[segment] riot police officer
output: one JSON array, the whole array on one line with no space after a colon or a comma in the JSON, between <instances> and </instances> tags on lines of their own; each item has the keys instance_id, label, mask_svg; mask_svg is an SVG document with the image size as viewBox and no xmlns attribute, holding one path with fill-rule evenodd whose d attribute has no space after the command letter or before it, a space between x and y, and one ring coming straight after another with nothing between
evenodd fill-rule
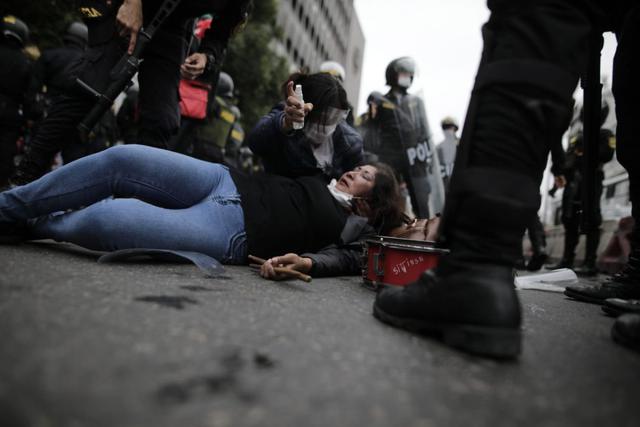
<instances>
[{"instance_id":1,"label":"riot police officer","mask_svg":"<svg viewBox=\"0 0 640 427\"><path fill-rule=\"evenodd\" d=\"M30 100L26 99L25 95L28 91L32 69L32 64L22 50L29 36L29 29L23 21L13 16L8 15L3 17L0 23L0 154L0 187L5 186L14 169L14 157L17 153L16 143L21 134L21 130L25 123L25 115L29 106Z\"/></svg>"},{"instance_id":2,"label":"riot police officer","mask_svg":"<svg viewBox=\"0 0 640 427\"><path fill-rule=\"evenodd\" d=\"M172 13L167 17L145 49L144 58L139 70L140 94L139 99L141 123L138 138L140 143L165 148L170 136L178 129L179 121L177 89L180 75L192 79L204 73L215 73L219 68L224 56L228 39L247 18L251 0L232 2L217 0L198 2L180 2ZM102 92L110 83L112 69L127 50L132 53L140 28L149 23L164 4L158 1L142 0L82 0L79 9L88 27L89 39L89 48L77 73L80 79L98 92ZM67 134L73 130L93 104L93 98L79 91L60 98L52 107L48 117L40 126L16 174L11 180L14 185L26 183L46 172L51 157L65 145ZM195 16L200 16L206 13L214 13L218 18L216 24L205 35L200 51L184 59L186 44L184 35L187 21Z\"/></svg>"},{"instance_id":3,"label":"riot police officer","mask_svg":"<svg viewBox=\"0 0 640 427\"><path fill-rule=\"evenodd\" d=\"M391 165L402 179L406 183L414 213L419 217L425 218L430 216L430 202L432 205L434 214L441 211L444 200L443 188L438 161L434 148L423 102L421 98L407 92L413 81L416 69L416 65L413 59L408 57L402 57L394 60L388 65L385 73L386 83L390 88L378 110L376 119L379 123L380 145L377 154L380 160Z\"/></svg>"},{"instance_id":4,"label":"riot police officer","mask_svg":"<svg viewBox=\"0 0 640 427\"><path fill-rule=\"evenodd\" d=\"M75 86L75 82L73 78L74 72L74 67L78 67L85 50L88 42L88 30L86 25L81 22L72 22L67 28L63 37L63 46L58 47L45 50L35 63L32 84L35 91L45 91L45 95L49 100L47 104L51 103L51 99L73 90Z\"/></svg>"},{"instance_id":5,"label":"riot police officer","mask_svg":"<svg viewBox=\"0 0 640 427\"><path fill-rule=\"evenodd\" d=\"M572 96L580 74L586 70L589 40L606 29L616 31L618 43L614 66L613 91L616 102L618 159L629 173L632 214L640 224L640 161L640 127L638 98L640 94L640 57L636 54L640 41L640 4L628 1L494 0L487 2L492 14L483 28L484 48L469 107L448 195L440 239L452 252L441 260L436 270L424 273L417 282L401 288L383 290L376 298L374 313L378 319L399 327L435 333L447 344L469 352L495 357L516 357L521 351L521 309L513 284L512 267L521 253L523 230L540 205L539 186L551 144L561 138L571 119ZM640 228L636 227L631 239L631 255L624 269L605 283L593 288L567 287L565 294L584 301L604 302L605 298L640 298ZM640 346L640 315L619 319L612 333Z\"/></svg>"},{"instance_id":6,"label":"riot police officer","mask_svg":"<svg viewBox=\"0 0 640 427\"><path fill-rule=\"evenodd\" d=\"M574 267L575 250L579 240L579 232L582 208L582 197L584 186L583 174L584 162L584 142L583 131L579 130L569 138L569 145L565 154L564 169L563 174L566 181L562 198L562 221L565 231L564 249L562 258L558 264L553 266L553 269ZM598 166L596 172L596 198L598 202L592 207L595 211L595 219L594 228L586 234L586 244L584 262L581 268L574 270L580 275L593 276L597 274L596 262L598 248L600 240L602 217L599 203L603 189L602 182L604 178L603 165L612 159L615 150L616 138L609 129L601 128L599 136L598 155ZM609 108L607 103L603 102L601 112L601 126L609 114ZM579 115L583 117L583 112Z\"/></svg>"},{"instance_id":7,"label":"riot police officer","mask_svg":"<svg viewBox=\"0 0 640 427\"><path fill-rule=\"evenodd\" d=\"M355 120L356 128L361 135L363 140L364 156L365 163L378 162L378 157L376 153L380 150L380 124L377 118L378 111L381 106L384 99L383 94L377 91L372 91L367 98L367 110Z\"/></svg>"},{"instance_id":8,"label":"riot police officer","mask_svg":"<svg viewBox=\"0 0 640 427\"><path fill-rule=\"evenodd\" d=\"M459 128L457 121L452 117L449 116L442 119L441 124L441 128L445 137L436 147L441 169L441 173L445 187L447 186L453 170L459 140L456 134Z\"/></svg>"},{"instance_id":9,"label":"riot police officer","mask_svg":"<svg viewBox=\"0 0 640 427\"><path fill-rule=\"evenodd\" d=\"M215 91L210 94L207 110L207 117L200 123L196 124L193 133L191 154L195 157L204 160L220 163L231 163L236 166L235 156L238 152L244 139L244 132L239 124L240 111L234 104L234 83L232 77L224 72L220 72Z\"/></svg>"}]
</instances>

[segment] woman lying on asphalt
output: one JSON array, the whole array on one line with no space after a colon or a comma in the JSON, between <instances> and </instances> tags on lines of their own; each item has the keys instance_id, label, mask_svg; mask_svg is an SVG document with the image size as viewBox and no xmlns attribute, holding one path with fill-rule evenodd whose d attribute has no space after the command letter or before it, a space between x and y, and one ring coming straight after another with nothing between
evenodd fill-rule
<instances>
[{"instance_id":1,"label":"woman lying on asphalt","mask_svg":"<svg viewBox=\"0 0 640 427\"><path fill-rule=\"evenodd\" d=\"M164 150L139 145L125 145L115 147L70 163L29 184L0 193L0 239L6 243L29 239L49 239L71 242L90 249L104 251L138 248L180 250L204 253L228 264L245 263L249 253L264 258L291 253L303 254L309 258L296 268L315 276L347 274L359 268L359 260L348 256L335 256L336 247L355 242L367 234L385 231L401 223L402 219L397 182L391 169L383 164L363 165L328 184L315 177L289 178L267 174L247 176L218 164L209 163ZM324 251L310 255L332 245Z\"/></svg>"}]
</instances>

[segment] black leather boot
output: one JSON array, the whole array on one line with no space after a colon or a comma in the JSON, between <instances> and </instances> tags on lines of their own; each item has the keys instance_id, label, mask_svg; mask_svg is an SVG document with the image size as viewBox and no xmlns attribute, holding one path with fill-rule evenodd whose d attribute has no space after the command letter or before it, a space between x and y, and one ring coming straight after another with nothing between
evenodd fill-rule
<instances>
[{"instance_id":1,"label":"black leather boot","mask_svg":"<svg viewBox=\"0 0 640 427\"><path fill-rule=\"evenodd\" d=\"M573 269L574 265L574 261L572 256L567 258L563 256L563 257L559 262L555 264L547 265L547 268L551 270L562 269L566 268Z\"/></svg>"},{"instance_id":2,"label":"black leather boot","mask_svg":"<svg viewBox=\"0 0 640 427\"><path fill-rule=\"evenodd\" d=\"M24 155L14 173L9 180L9 186L12 188L27 184L39 178L50 170L53 157L53 154L44 152L40 154L39 150L35 150L30 147L26 147Z\"/></svg>"},{"instance_id":3,"label":"black leather boot","mask_svg":"<svg viewBox=\"0 0 640 427\"><path fill-rule=\"evenodd\" d=\"M444 235L451 254L442 260L436 271L424 273L418 281L403 288L389 287L378 294L374 307L374 315L381 321L410 330L429 333L441 339L447 344L471 353L498 358L514 358L521 352L521 311L513 280L513 264L521 252L521 239L526 223L521 220L537 209L538 200L535 182L526 177L495 170L469 170L464 172L466 179L460 178L456 186L461 192L456 194L454 189L450 196L456 212L445 211ZM532 195L531 200L523 199L522 194ZM520 200L510 191L512 185ZM510 183L500 187L496 182ZM486 185L487 175L492 185ZM478 192L478 185L483 189L483 194ZM527 192L529 186L533 191Z\"/></svg>"},{"instance_id":4,"label":"black leather boot","mask_svg":"<svg viewBox=\"0 0 640 427\"><path fill-rule=\"evenodd\" d=\"M598 275L598 270L596 265L597 255L597 251L600 240L600 228L587 234L585 257L583 265L575 270L577 275L587 277L592 277Z\"/></svg>"},{"instance_id":5,"label":"black leather boot","mask_svg":"<svg viewBox=\"0 0 640 427\"><path fill-rule=\"evenodd\" d=\"M546 261L547 261L548 257L547 253L543 250L538 253L534 253L527 263L526 268L529 271L536 271L540 270Z\"/></svg>"},{"instance_id":6,"label":"black leather boot","mask_svg":"<svg viewBox=\"0 0 640 427\"><path fill-rule=\"evenodd\" d=\"M620 344L636 351L640 351L640 314L626 314L619 317L614 324L612 328L612 336L614 340Z\"/></svg>"},{"instance_id":7,"label":"black leather boot","mask_svg":"<svg viewBox=\"0 0 640 427\"><path fill-rule=\"evenodd\" d=\"M635 299L640 299L640 245L635 231L636 237L631 240L632 249L627 262L622 270L598 285L594 286L570 286L565 289L565 295L580 301L601 304L608 298Z\"/></svg>"}]
</instances>

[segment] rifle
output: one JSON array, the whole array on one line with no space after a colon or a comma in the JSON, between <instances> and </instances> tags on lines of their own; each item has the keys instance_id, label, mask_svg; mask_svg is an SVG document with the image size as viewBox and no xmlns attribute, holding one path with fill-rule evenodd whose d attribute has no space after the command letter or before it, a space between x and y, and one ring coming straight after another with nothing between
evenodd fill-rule
<instances>
[{"instance_id":1,"label":"rifle","mask_svg":"<svg viewBox=\"0 0 640 427\"><path fill-rule=\"evenodd\" d=\"M76 83L89 94L95 98L96 102L89 112L80 123L78 127L82 140L86 140L91 131L104 114L112 105L117 96L122 92L128 89L132 84L132 79L137 72L143 59L141 57L147 44L150 42L156 31L164 21L175 9L181 0L164 0L160 7L148 26L141 28L138 35L134 49L132 54L125 53L112 70L110 74L111 82L102 94L80 79L76 78Z\"/></svg>"}]
</instances>

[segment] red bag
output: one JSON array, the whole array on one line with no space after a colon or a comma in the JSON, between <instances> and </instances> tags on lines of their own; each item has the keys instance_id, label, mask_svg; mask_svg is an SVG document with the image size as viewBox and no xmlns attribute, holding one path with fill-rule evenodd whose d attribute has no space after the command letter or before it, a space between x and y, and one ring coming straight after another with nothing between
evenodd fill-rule
<instances>
[{"instance_id":1,"label":"red bag","mask_svg":"<svg viewBox=\"0 0 640 427\"><path fill-rule=\"evenodd\" d=\"M205 119L207 112L208 94L211 89L211 85L194 80L181 79L179 84L180 104L180 108L181 116L196 119Z\"/></svg>"}]
</instances>

